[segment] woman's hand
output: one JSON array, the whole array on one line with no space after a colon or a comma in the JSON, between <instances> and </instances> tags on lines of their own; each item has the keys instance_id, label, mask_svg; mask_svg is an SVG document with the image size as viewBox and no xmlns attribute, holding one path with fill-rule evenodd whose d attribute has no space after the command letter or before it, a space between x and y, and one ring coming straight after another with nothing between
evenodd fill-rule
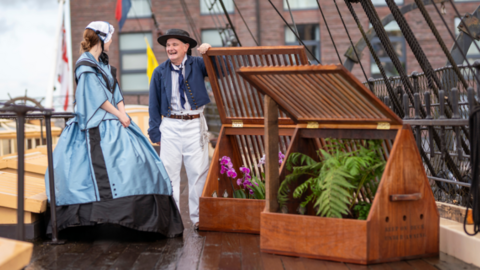
<instances>
[{"instance_id":1,"label":"woman's hand","mask_svg":"<svg viewBox=\"0 0 480 270\"><path fill-rule=\"evenodd\" d=\"M127 128L130 124L130 119L126 114L122 114L124 115L119 118L119 119L124 128Z\"/></svg>"},{"instance_id":2,"label":"woman's hand","mask_svg":"<svg viewBox=\"0 0 480 270\"><path fill-rule=\"evenodd\" d=\"M200 45L199 48L196 49L202 54L204 54L209 50L207 49L211 48L211 45L207 43L204 43Z\"/></svg>"}]
</instances>

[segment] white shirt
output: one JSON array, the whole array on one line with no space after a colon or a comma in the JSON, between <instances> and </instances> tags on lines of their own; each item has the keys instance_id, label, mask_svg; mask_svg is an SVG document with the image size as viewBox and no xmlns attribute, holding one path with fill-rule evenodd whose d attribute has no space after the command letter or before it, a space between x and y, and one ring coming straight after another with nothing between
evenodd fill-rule
<instances>
[{"instance_id":1,"label":"white shirt","mask_svg":"<svg viewBox=\"0 0 480 270\"><path fill-rule=\"evenodd\" d=\"M185 99L186 101L184 105L185 109L184 110L181 106L181 99L179 88L179 84L178 82L179 76L178 72L173 71L171 72L172 86L172 90L171 107L172 111L179 112L190 111L191 109L186 93L185 94ZM174 70L178 70L182 67L182 72L184 79L185 77L185 63L187 59L187 55L186 54L180 66L177 66L172 63L172 66Z\"/></svg>"}]
</instances>

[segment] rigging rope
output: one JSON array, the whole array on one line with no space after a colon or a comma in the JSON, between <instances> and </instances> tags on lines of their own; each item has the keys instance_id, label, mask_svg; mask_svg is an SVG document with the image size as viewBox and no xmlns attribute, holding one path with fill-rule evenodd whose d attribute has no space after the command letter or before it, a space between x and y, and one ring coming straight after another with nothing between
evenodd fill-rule
<instances>
[{"instance_id":1,"label":"rigging rope","mask_svg":"<svg viewBox=\"0 0 480 270\"><path fill-rule=\"evenodd\" d=\"M229 23L230 27L234 33L235 36L240 47L242 46L239 38L237 34L234 26L232 22L231 21L230 17L223 2L223 0L219 0L220 3L225 15L226 16Z\"/></svg>"},{"instance_id":2,"label":"rigging rope","mask_svg":"<svg viewBox=\"0 0 480 270\"><path fill-rule=\"evenodd\" d=\"M436 10L443 22L450 35L453 40L455 44L459 49L459 50L467 64L472 74L476 79L477 82L480 86L480 81L478 77L474 71L472 66L471 66L470 62L467 57L466 54L463 49L458 43L454 34L453 34L441 12L434 1L432 2Z\"/></svg>"},{"instance_id":3,"label":"rigging rope","mask_svg":"<svg viewBox=\"0 0 480 270\"><path fill-rule=\"evenodd\" d=\"M237 6L235 2L235 0L232 0L233 3L240 16L244 23L246 27L252 38L256 44L258 47L259 45L259 44L252 33L249 27L241 13L239 8Z\"/></svg>"},{"instance_id":4,"label":"rigging rope","mask_svg":"<svg viewBox=\"0 0 480 270\"><path fill-rule=\"evenodd\" d=\"M473 39L473 36L470 30L467 26L462 17L458 11L456 7L456 6L452 0L449 0L452 6L456 13L457 17L461 20L461 24L463 24L463 25L472 39ZM480 48L476 41L473 42L476 47L479 52L480 50Z\"/></svg>"},{"instance_id":5,"label":"rigging rope","mask_svg":"<svg viewBox=\"0 0 480 270\"><path fill-rule=\"evenodd\" d=\"M387 34L377 14L375 9L369 0L364 0L360 2L370 22L382 44L385 51L391 60L395 68L399 74L401 80L404 86L405 91L407 94L412 105L414 101L413 92L414 94L413 87L405 72L403 67L398 57L391 44ZM422 117L425 117L425 111L421 110Z\"/></svg>"},{"instance_id":6,"label":"rigging rope","mask_svg":"<svg viewBox=\"0 0 480 270\"><path fill-rule=\"evenodd\" d=\"M366 74L357 51L352 41L348 30L342 16L337 4L336 0L333 0L334 3L336 7L338 13L348 37L354 52L357 58L359 64L365 77L365 80L368 81L368 78ZM370 89L373 93L374 91L374 90L370 84L369 85Z\"/></svg>"},{"instance_id":7,"label":"rigging rope","mask_svg":"<svg viewBox=\"0 0 480 270\"><path fill-rule=\"evenodd\" d=\"M326 20L322 9L320 5L319 0L317 0L317 3L322 16L326 27L332 42L337 55L339 60L339 63L342 63L342 61L338 51L332 35L329 28L328 24Z\"/></svg>"},{"instance_id":8,"label":"rigging rope","mask_svg":"<svg viewBox=\"0 0 480 270\"><path fill-rule=\"evenodd\" d=\"M471 138L470 136L471 148L472 180L469 194L467 198L466 210L464 220L464 230L467 235L473 236L480 232L480 164L480 107L476 107L474 111L470 115L469 123L471 131ZM470 205L472 209L472 216L474 224L473 228L474 232L472 233L468 232L466 227L468 212Z\"/></svg>"},{"instance_id":9,"label":"rigging rope","mask_svg":"<svg viewBox=\"0 0 480 270\"><path fill-rule=\"evenodd\" d=\"M302 44L310 55L319 63L321 64L321 61L318 60L312 52L308 49L304 43L297 34L288 23L281 14L275 6L271 1L272 0L268 0L277 13L281 18L284 22L287 27L293 32L296 37Z\"/></svg>"},{"instance_id":10,"label":"rigging rope","mask_svg":"<svg viewBox=\"0 0 480 270\"><path fill-rule=\"evenodd\" d=\"M438 31L434 24L425 7L423 3L423 0L414 0L417 5L418 8L422 14L431 30L440 46L441 46L442 50L447 57L454 71L462 83L465 89L467 89L468 85L465 79L458 68L457 64L456 63L445 44Z\"/></svg>"},{"instance_id":11,"label":"rigging rope","mask_svg":"<svg viewBox=\"0 0 480 270\"><path fill-rule=\"evenodd\" d=\"M387 77L384 69L378 57L378 56L370 42L362 26L354 9L349 0L344 0L357 25L362 35L363 39L364 39L371 54L375 61L375 62L379 69L383 79L385 83L386 88L390 98L392 100L394 108L397 114L402 118L404 117L404 112L400 103L394 91L389 79ZM352 48L356 51L355 47Z\"/></svg>"},{"instance_id":12,"label":"rigging rope","mask_svg":"<svg viewBox=\"0 0 480 270\"><path fill-rule=\"evenodd\" d=\"M284 0L286 1L290 16L295 30L298 35L299 35L299 32L294 20L292 12L290 7L289 2L288 0ZM300 41L299 40L299 45L301 45Z\"/></svg>"}]
</instances>

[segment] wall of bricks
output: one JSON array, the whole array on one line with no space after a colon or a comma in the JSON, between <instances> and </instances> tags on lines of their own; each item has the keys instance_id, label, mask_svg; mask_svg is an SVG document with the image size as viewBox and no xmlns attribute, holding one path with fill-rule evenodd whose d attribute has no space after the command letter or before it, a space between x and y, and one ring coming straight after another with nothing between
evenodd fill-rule
<instances>
[{"instance_id":1,"label":"wall of bricks","mask_svg":"<svg viewBox=\"0 0 480 270\"><path fill-rule=\"evenodd\" d=\"M108 21L116 28L109 54L111 65L119 67L119 49L118 24L115 18L115 10L116 0L71 0L71 10L73 49L73 57L75 61L80 56L79 49L84 29L89 22L97 20ZM446 65L446 58L432 33L418 10L413 10L405 15L409 24L434 68L438 68ZM284 45L284 23L267 0L259 0L261 46L267 46ZM152 0L152 8L162 31L172 28L182 28L192 33L186 20L180 1L162 0ZM318 9L292 11L296 24L310 24L315 23L320 25L321 52L322 64L338 64L338 59L331 40ZM337 10L333 1L321 1L322 8L343 62L346 58L344 55L350 44ZM200 0L185 0L199 34L202 29L215 29L214 19L224 24L226 20L224 15L213 16L200 14ZM257 25L256 0L243 0L236 3L256 39L258 32ZM122 33L151 31L155 41L158 34L150 17L141 19L128 19L123 27ZM237 11L230 15L243 46L255 46L255 43ZM341 13L354 43L360 39L361 35L352 17L343 1L337 1ZM433 6L426 6L444 40L450 49L453 45L453 41ZM414 71L422 72L408 44L406 44L407 68L408 75ZM480 2L456 3L457 8L461 14L472 13L479 6ZM365 30L369 25L368 19L359 3L353 6ZM164 47L154 42L153 49L159 63L167 59ZM367 47L363 52L362 61L367 77L370 77L370 54ZM148 104L148 96L126 96L126 102L133 104ZM447 12L445 16L453 33L455 13L450 5L446 4ZM282 13L285 19L290 22L290 14L284 10L282 0L271 0ZM365 77L358 64L352 72L359 80L364 81ZM386 7L376 7L380 18L390 14L390 10ZM405 0L404 5L409 5L415 1Z\"/></svg>"}]
</instances>

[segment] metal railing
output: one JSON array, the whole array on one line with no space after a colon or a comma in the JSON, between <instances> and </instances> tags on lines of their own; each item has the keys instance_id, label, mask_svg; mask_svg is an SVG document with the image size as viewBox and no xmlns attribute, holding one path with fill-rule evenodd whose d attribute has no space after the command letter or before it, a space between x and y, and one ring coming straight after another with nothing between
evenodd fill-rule
<instances>
[{"instance_id":1,"label":"metal railing","mask_svg":"<svg viewBox=\"0 0 480 270\"><path fill-rule=\"evenodd\" d=\"M395 90L395 97L389 96L383 79L371 79L363 84L374 90L374 94L399 115L405 115L404 123L412 125L418 146L421 153L425 169L430 180L433 192L437 201L447 202L461 205L465 205L469 190L471 179L470 150L468 118L473 108L480 100L480 87L473 76L480 76L480 62L474 62L475 72L474 75L466 65L459 66L461 73L467 81L468 87L464 87L450 65L435 70L435 74L441 81L445 88L436 92L429 88L427 79L424 73L413 72L409 77L415 91L412 105L399 77L391 77L389 81ZM402 106L402 113L392 106L391 98L396 98ZM421 117L420 109L426 112L426 118ZM439 140L435 141L434 136L438 136Z\"/></svg>"},{"instance_id":2,"label":"metal railing","mask_svg":"<svg viewBox=\"0 0 480 270\"><path fill-rule=\"evenodd\" d=\"M57 221L56 214L55 184L53 166L53 152L51 124L51 118L62 118L66 121L75 115L71 113L53 113L53 109L46 109L20 105L8 104L0 108L0 119L16 119L17 123L17 152L18 156L17 161L18 162L17 169L17 231L16 236L18 240L24 240L25 236L24 217L24 202L25 198L24 194L25 182L24 184L25 166L24 156L25 154L25 142L24 125L26 119L44 119L46 128L47 152L48 164L50 201L52 234L52 239L51 244L62 244L65 242L58 239ZM30 113L34 111L40 112L42 113Z\"/></svg>"}]
</instances>

